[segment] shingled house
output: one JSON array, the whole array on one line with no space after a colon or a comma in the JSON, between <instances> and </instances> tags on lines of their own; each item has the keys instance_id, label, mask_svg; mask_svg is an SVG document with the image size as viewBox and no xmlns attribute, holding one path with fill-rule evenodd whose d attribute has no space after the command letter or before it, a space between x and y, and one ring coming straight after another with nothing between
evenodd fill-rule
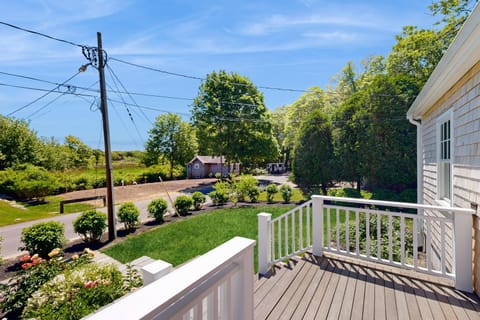
<instances>
[{"instance_id":1,"label":"shingled house","mask_svg":"<svg viewBox=\"0 0 480 320\"><path fill-rule=\"evenodd\" d=\"M224 162L226 162L224 157L212 156L195 156L187 165L187 178L200 178L215 177L216 173L220 173L224 176L230 173L239 173L240 167L240 163L230 163L230 171L228 165Z\"/></svg>"}]
</instances>

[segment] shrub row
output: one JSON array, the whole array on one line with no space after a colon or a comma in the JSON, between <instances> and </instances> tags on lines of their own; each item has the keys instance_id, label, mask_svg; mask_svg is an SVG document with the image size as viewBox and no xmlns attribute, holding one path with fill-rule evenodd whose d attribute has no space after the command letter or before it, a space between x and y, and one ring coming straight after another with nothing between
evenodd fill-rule
<instances>
[{"instance_id":1,"label":"shrub row","mask_svg":"<svg viewBox=\"0 0 480 320\"><path fill-rule=\"evenodd\" d=\"M104 187L106 186L106 178L102 175L84 173L76 174L71 172L67 173L57 172L50 172L42 168L28 164L0 171L0 192L18 199L29 200L35 198L43 198L48 195L56 194L69 191L73 191ZM159 182L159 176L164 180L169 180L169 168L165 165L156 165L144 169L139 172L134 174L127 172L118 172L114 174L114 184L118 186L131 184ZM174 179L179 179L185 177L185 168L181 166L174 167Z\"/></svg>"},{"instance_id":2,"label":"shrub row","mask_svg":"<svg viewBox=\"0 0 480 320\"><path fill-rule=\"evenodd\" d=\"M260 189L258 186L258 180L251 175L241 175L241 176L224 181L217 182L214 186L214 191L210 192L209 195L214 205L222 205L230 201L234 203L234 205L239 201L246 201L247 196L252 203L257 202L260 194ZM266 186L267 200L269 203L273 202L273 198L276 193L280 192L284 201L288 203L292 196L292 189L289 185L285 184L279 187L273 183Z\"/></svg>"}]
</instances>

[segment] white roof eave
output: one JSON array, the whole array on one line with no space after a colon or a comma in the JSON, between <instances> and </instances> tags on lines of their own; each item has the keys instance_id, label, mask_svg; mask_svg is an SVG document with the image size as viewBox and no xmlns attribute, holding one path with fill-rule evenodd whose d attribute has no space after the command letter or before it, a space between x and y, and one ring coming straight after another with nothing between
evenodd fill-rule
<instances>
[{"instance_id":1,"label":"white roof eave","mask_svg":"<svg viewBox=\"0 0 480 320\"><path fill-rule=\"evenodd\" d=\"M477 4L452 43L439 62L421 91L410 108L407 113L407 118L412 119L421 119L423 114L427 111L451 88L480 60L480 6L477 2Z\"/></svg>"}]
</instances>

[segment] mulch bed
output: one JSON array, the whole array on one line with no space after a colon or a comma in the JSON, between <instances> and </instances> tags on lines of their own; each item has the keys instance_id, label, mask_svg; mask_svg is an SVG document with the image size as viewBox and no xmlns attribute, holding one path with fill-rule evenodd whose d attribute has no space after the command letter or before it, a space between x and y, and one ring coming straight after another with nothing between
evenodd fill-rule
<instances>
[{"instance_id":1,"label":"mulch bed","mask_svg":"<svg viewBox=\"0 0 480 320\"><path fill-rule=\"evenodd\" d=\"M117 231L117 238L113 241L109 241L107 232L103 235L101 240L97 243L92 244L88 244L79 239L68 243L64 249L64 256L68 258L75 254L79 254L83 252L85 248L89 248L93 250L98 250L115 244L125 240L127 236L138 235L142 233L153 229L170 222L182 220L199 214L218 209L233 208L233 203L228 203L221 206L204 206L202 209L194 211L190 211L191 215L185 216L168 216L164 218L164 224L159 224L152 220L144 222L138 225L134 232L127 232L122 229ZM21 264L20 259L23 255L19 255L18 257L6 260L3 261L0 266L0 281L4 281L14 276L15 272L21 270ZM252 203L241 202L237 204L237 208L260 206L270 205L264 202ZM279 202L276 202L271 205L289 205L296 204L292 202L287 204Z\"/></svg>"}]
</instances>

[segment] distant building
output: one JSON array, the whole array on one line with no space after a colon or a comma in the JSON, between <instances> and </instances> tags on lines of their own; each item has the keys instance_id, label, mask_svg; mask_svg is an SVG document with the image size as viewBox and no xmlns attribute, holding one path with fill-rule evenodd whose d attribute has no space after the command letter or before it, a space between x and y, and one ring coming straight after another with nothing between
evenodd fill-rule
<instances>
[{"instance_id":1,"label":"distant building","mask_svg":"<svg viewBox=\"0 0 480 320\"><path fill-rule=\"evenodd\" d=\"M279 174L287 172L286 167L283 163L268 163L267 166L267 172L270 174Z\"/></svg>"},{"instance_id":2,"label":"distant building","mask_svg":"<svg viewBox=\"0 0 480 320\"><path fill-rule=\"evenodd\" d=\"M201 178L214 177L218 173L222 173L223 177L231 173L239 173L240 169L240 163L230 163L230 171L227 164L225 164L225 157L209 156L195 156L187 165L187 178Z\"/></svg>"}]
</instances>

